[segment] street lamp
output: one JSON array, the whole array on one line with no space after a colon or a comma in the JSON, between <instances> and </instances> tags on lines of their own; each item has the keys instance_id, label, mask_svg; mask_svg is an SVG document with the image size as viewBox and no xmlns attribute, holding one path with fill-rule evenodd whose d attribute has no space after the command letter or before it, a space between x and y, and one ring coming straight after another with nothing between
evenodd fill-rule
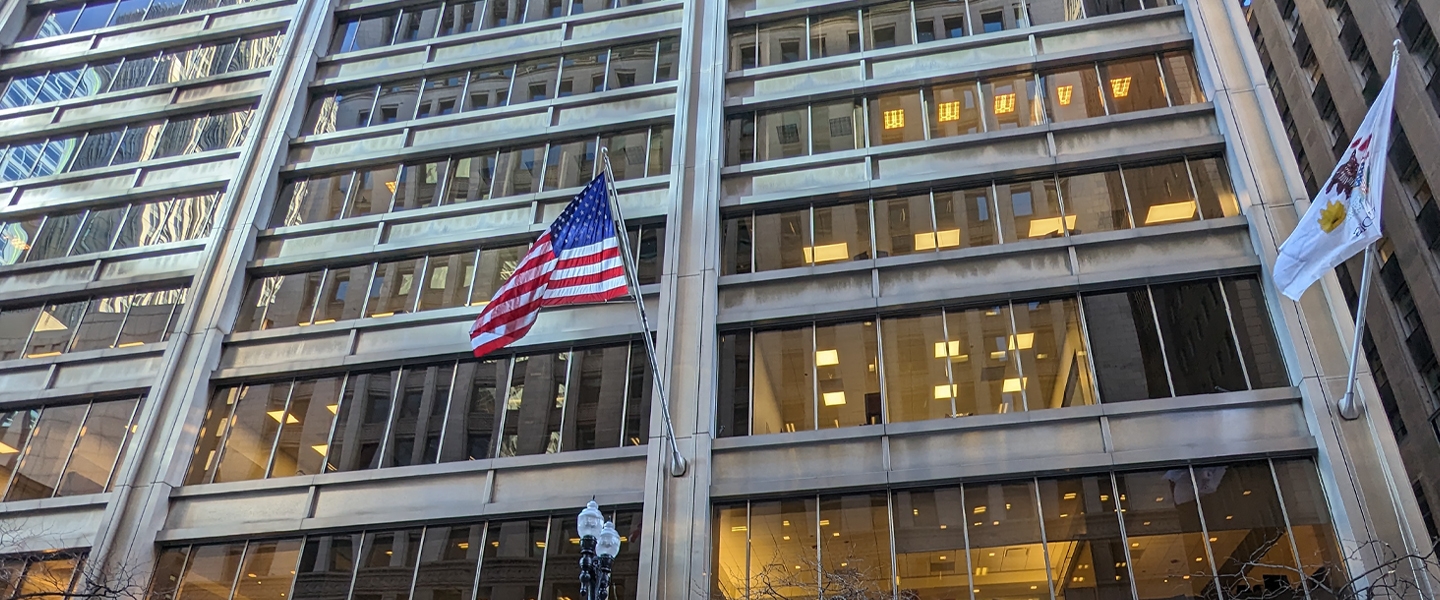
<instances>
[{"instance_id":1,"label":"street lamp","mask_svg":"<svg viewBox=\"0 0 1440 600\"><path fill-rule=\"evenodd\" d=\"M612 560L618 553L621 544L620 537L612 522L605 521L597 503L592 499L578 516L577 528L581 538L580 579L582 600L606 600L609 593Z\"/></svg>"}]
</instances>

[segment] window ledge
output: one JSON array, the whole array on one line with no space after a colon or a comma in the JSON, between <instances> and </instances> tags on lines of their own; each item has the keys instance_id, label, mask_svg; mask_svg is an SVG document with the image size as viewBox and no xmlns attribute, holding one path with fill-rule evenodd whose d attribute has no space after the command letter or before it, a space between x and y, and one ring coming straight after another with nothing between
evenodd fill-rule
<instances>
[{"instance_id":1,"label":"window ledge","mask_svg":"<svg viewBox=\"0 0 1440 600\"><path fill-rule=\"evenodd\" d=\"M203 249L209 240L209 235L191 240L108 251L5 265L0 265L0 277L22 276L32 271L47 271L89 265L98 262L106 263L129 259L136 259L182 253ZM0 215L4 217L10 217L9 213Z\"/></svg>"},{"instance_id":2,"label":"window ledge","mask_svg":"<svg viewBox=\"0 0 1440 600\"><path fill-rule=\"evenodd\" d=\"M1010 254L1020 254L1073 246L1083 246L1116 243L1188 233L1248 227L1249 219L1242 214L1231 217L1144 227L1055 238L1024 240L984 246L934 252L925 252L816 266L779 269L753 273L722 275L717 282L720 288L759 284L828 274L861 272L873 269L887 269L934 262L955 261Z\"/></svg>"},{"instance_id":3,"label":"window ledge","mask_svg":"<svg viewBox=\"0 0 1440 600\"><path fill-rule=\"evenodd\" d=\"M66 111L120 101L124 101L174 90L173 98L187 90L222 84L227 84L249 79L268 77L270 67L242 71L238 71L175 83L166 83L151 85L113 92L0 110L0 120L39 115L58 110L62 115ZM170 104L166 106L201 106L204 101L181 104ZM143 115L148 117L156 112L144 112ZM219 96L223 99L231 96Z\"/></svg>"},{"instance_id":4,"label":"window ledge","mask_svg":"<svg viewBox=\"0 0 1440 600\"><path fill-rule=\"evenodd\" d=\"M314 486L338 486L356 483L425 477L438 477L459 473L514 470L563 465L568 466L608 463L618 460L645 459L649 448L648 444L639 446L627 446L588 450L565 451L553 454L532 455L371 469L366 470L209 484L189 485L174 488L171 498L200 497L259 491L307 488Z\"/></svg>"},{"instance_id":5,"label":"window ledge","mask_svg":"<svg viewBox=\"0 0 1440 600\"><path fill-rule=\"evenodd\" d=\"M525 102L499 107L490 107L447 115L414 119L388 124L355 128L339 131L301 136L292 140L291 147L304 146L363 140L395 134L403 134L412 129L435 129L478 122L495 120L576 108L674 92L679 88L676 80L662 82L533 102ZM305 161L297 161L284 170L291 171L304 169ZM361 81L357 83L379 84L375 81ZM334 89L327 83L326 88Z\"/></svg>"},{"instance_id":6,"label":"window ledge","mask_svg":"<svg viewBox=\"0 0 1440 600\"><path fill-rule=\"evenodd\" d=\"M97 494L91 494L40 499L0 502L0 515L14 515L18 516L24 513L81 508L89 508L102 509L110 502L112 495L109 491Z\"/></svg>"},{"instance_id":7,"label":"window ledge","mask_svg":"<svg viewBox=\"0 0 1440 600\"><path fill-rule=\"evenodd\" d=\"M317 71L338 63L353 62L409 53L423 48L428 56L433 56L433 49L530 34L556 28L571 29L575 26L668 11L683 7L685 3L675 0L664 0L639 5L608 9L577 15L474 31L337 54L330 54L318 60ZM336 9L335 14L337 20L385 8L398 8L392 0L384 0L376 2L352 2ZM567 48L563 40L555 49ZM517 52L517 56L533 53L530 51ZM608 44L608 39L600 43Z\"/></svg>"},{"instance_id":8,"label":"window ledge","mask_svg":"<svg viewBox=\"0 0 1440 600\"><path fill-rule=\"evenodd\" d=\"M881 437L893 437L941 432L963 433L972 430L1023 426L1032 423L1096 419L1111 416L1177 412L1212 409L1217 407L1299 403L1301 392L1295 386L1234 392L1099 404L1013 413L976 416L787 433L717 438L712 445L716 452L810 444Z\"/></svg>"},{"instance_id":9,"label":"window ledge","mask_svg":"<svg viewBox=\"0 0 1440 600\"><path fill-rule=\"evenodd\" d=\"M405 313L382 318L364 317L316 325L279 327L252 331L239 331L228 334L225 339L226 344L271 341L281 339L297 341L306 337L372 329L402 329L437 323L473 321L483 309L483 306L460 306ZM660 284L645 284L640 286L640 295L653 304L660 294ZM588 306L615 304L626 304L634 301L629 296L602 303L583 305Z\"/></svg>"},{"instance_id":10,"label":"window ledge","mask_svg":"<svg viewBox=\"0 0 1440 600\"><path fill-rule=\"evenodd\" d=\"M16 188L43 187L92 179L97 179L135 173L142 171L148 172L238 157L243 144L234 148L222 149L111 166L74 171L39 177L0 183L0 201L6 192ZM203 184L188 184L184 187L212 187L216 184L207 182ZM136 184L143 185L144 174L136 176Z\"/></svg>"},{"instance_id":11,"label":"window ledge","mask_svg":"<svg viewBox=\"0 0 1440 600\"><path fill-rule=\"evenodd\" d=\"M152 29L166 29L188 21L200 21L208 27L215 19L237 13L252 12L295 4L294 0L277 0L268 2L262 0L190 13L175 15L154 20L134 22L34 40L18 42L6 48L7 54L50 46L56 46L87 39ZM40 0L29 3L29 9L48 8L52 6L73 3L69 0ZM287 22L293 19L275 19L275 22ZM175 39L190 39L190 36L182 36ZM134 46L126 48L127 51L134 51Z\"/></svg>"},{"instance_id":12,"label":"window ledge","mask_svg":"<svg viewBox=\"0 0 1440 600\"><path fill-rule=\"evenodd\" d=\"M1153 120L1160 120L1215 113L1214 103L1207 102L1138 111L1060 122L1048 121L1044 124L1021 128L991 131L919 141L863 147L849 150L763 161L723 167L721 173L724 179L743 175L751 177L856 162L865 158L884 159L978 146L989 146L1013 139L1045 136L1052 133L1067 133ZM737 203L727 203L726 208L749 205L755 202Z\"/></svg>"}]
</instances>

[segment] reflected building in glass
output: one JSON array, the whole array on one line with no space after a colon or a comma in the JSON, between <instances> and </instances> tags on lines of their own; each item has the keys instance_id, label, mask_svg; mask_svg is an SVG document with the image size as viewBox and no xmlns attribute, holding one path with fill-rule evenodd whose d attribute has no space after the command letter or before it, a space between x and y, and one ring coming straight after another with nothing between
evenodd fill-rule
<instances>
[{"instance_id":1,"label":"reflected building in glass","mask_svg":"<svg viewBox=\"0 0 1440 600\"><path fill-rule=\"evenodd\" d=\"M1343 286L1329 279L1296 304L1275 293L1268 270L1307 190L1266 87L1272 88L1240 3L1163 0L904 0L849 2L641 0L31 0L0 19L0 509L24 534L0 558L22 590L84 590L98 568L127 566L152 598L167 600L574 600L579 597L577 510L594 497L622 536L610 593L616 600L809 598L1016 599L1327 598L1352 575L1377 567L1367 547L1428 548L1428 504L1403 477L1386 397L1399 384L1372 363L1359 382L1370 411L1352 423L1336 413L1350 336ZM573 196L606 169L614 181L649 332L628 300L545 309L526 338L478 359L467 344L470 325ZM671 473L672 446L687 460L684 473Z\"/></svg>"}]
</instances>

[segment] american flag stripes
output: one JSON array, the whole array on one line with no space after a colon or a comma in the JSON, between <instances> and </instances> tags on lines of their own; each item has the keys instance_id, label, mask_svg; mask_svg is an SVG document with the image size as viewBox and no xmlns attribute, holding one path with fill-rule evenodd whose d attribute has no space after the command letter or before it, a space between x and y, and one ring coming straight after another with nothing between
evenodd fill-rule
<instances>
[{"instance_id":1,"label":"american flag stripes","mask_svg":"<svg viewBox=\"0 0 1440 600\"><path fill-rule=\"evenodd\" d=\"M540 236L521 260L514 272L476 319L470 334L474 356L480 357L523 337L534 323L541 307L606 301L627 294L627 276L608 196L606 174L602 173L592 181L562 212L544 234Z\"/></svg>"}]
</instances>

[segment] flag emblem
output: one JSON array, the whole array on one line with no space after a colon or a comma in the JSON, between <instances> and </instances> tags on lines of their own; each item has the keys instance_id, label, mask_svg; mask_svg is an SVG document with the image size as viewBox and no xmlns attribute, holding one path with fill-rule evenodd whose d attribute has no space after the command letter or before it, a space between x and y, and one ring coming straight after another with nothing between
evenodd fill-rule
<instances>
[{"instance_id":1,"label":"flag emblem","mask_svg":"<svg viewBox=\"0 0 1440 600\"><path fill-rule=\"evenodd\" d=\"M1386 154L1390 131L1394 97L1394 76L1393 71L1330 176L1319 189L1308 210L1279 249L1274 268L1274 278L1283 295L1297 300L1309 286L1340 263L1380 238L1381 191L1386 161L1375 159Z\"/></svg>"},{"instance_id":2,"label":"flag emblem","mask_svg":"<svg viewBox=\"0 0 1440 600\"><path fill-rule=\"evenodd\" d=\"M1326 233L1332 232L1344 222L1347 212L1344 204L1339 202L1331 201L1322 212L1320 216L1319 223L1322 230Z\"/></svg>"}]
</instances>

